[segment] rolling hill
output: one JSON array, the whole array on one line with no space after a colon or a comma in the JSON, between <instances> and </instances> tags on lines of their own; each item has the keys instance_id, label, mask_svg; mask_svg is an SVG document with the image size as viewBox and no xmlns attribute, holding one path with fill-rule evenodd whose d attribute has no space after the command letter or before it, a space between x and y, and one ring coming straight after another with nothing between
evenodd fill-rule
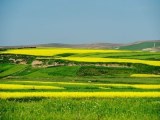
<instances>
[{"instance_id":1,"label":"rolling hill","mask_svg":"<svg viewBox=\"0 0 160 120\"><path fill-rule=\"evenodd\" d=\"M153 40L151 41L141 41L126 45L118 47L120 48L118 49L132 50L142 50L150 48L153 49L157 49L157 51L159 47L160 49L160 40Z\"/></svg>"},{"instance_id":2,"label":"rolling hill","mask_svg":"<svg viewBox=\"0 0 160 120\"><path fill-rule=\"evenodd\" d=\"M15 46L0 46L1 49L8 48L16 48L14 49L21 48L27 48L44 47L50 47L67 48L79 48L96 49L113 49L130 50L141 50L156 51L160 51L160 40L151 40L147 41L139 41L132 43L127 44L115 43L99 43L83 44L71 44L55 43L43 44L31 45Z\"/></svg>"}]
</instances>

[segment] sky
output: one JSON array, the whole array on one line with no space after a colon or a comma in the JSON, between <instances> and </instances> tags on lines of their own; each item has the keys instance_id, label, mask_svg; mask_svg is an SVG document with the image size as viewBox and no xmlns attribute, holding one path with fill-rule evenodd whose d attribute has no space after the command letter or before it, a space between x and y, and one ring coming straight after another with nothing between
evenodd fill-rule
<instances>
[{"instance_id":1,"label":"sky","mask_svg":"<svg viewBox=\"0 0 160 120\"><path fill-rule=\"evenodd\" d=\"M29 45L33 44L56 43L67 43L72 44L87 43L128 43L137 41L142 40L160 40L160 0L0 0L0 46L17 45Z\"/></svg>"}]
</instances>

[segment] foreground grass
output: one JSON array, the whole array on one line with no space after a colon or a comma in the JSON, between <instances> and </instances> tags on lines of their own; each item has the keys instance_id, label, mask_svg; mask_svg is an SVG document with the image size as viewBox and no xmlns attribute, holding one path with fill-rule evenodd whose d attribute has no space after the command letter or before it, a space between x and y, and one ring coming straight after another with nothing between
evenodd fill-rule
<instances>
[{"instance_id":1,"label":"foreground grass","mask_svg":"<svg viewBox=\"0 0 160 120\"><path fill-rule=\"evenodd\" d=\"M106 99L100 98L91 98L75 99L71 98L63 99L59 98L53 99L38 99L34 98L30 99L26 99L20 99L4 100L0 100L0 119L3 120L57 120L127 120L159 120L160 116L160 99L158 98L110 98Z\"/></svg>"}]
</instances>

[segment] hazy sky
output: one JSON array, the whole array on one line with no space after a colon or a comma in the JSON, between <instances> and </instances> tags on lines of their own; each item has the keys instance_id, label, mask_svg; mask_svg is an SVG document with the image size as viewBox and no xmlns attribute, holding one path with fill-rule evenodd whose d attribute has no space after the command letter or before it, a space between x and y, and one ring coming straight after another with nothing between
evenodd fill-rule
<instances>
[{"instance_id":1,"label":"hazy sky","mask_svg":"<svg viewBox=\"0 0 160 120\"><path fill-rule=\"evenodd\" d=\"M0 45L19 45L28 44L51 43L86 43L101 42L126 43L141 40L155 40L160 39L160 0L0 0Z\"/></svg>"}]
</instances>

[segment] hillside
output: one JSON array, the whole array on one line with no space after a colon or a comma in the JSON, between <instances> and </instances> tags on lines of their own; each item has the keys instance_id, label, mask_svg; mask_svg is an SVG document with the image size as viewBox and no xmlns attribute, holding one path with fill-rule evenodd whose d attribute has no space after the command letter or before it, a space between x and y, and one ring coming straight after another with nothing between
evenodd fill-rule
<instances>
[{"instance_id":1,"label":"hillside","mask_svg":"<svg viewBox=\"0 0 160 120\"><path fill-rule=\"evenodd\" d=\"M155 40L151 41L143 41L137 42L130 44L118 47L120 48L118 49L132 50L141 50L151 48L157 48L157 50L160 46L160 40Z\"/></svg>"}]
</instances>

